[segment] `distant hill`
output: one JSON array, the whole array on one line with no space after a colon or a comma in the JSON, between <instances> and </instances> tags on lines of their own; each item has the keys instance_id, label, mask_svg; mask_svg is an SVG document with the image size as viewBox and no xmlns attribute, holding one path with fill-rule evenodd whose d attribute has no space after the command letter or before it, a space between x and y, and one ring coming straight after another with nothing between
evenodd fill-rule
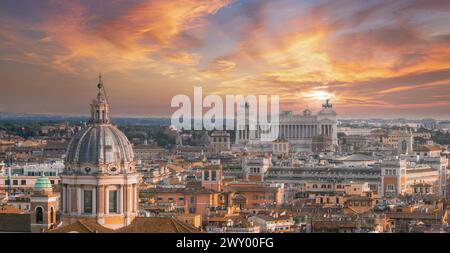
<instances>
[{"instance_id":1,"label":"distant hill","mask_svg":"<svg viewBox=\"0 0 450 253\"><path fill-rule=\"evenodd\" d=\"M10 113L0 112L0 123L20 123L39 122L43 122L47 121L52 122L64 122L64 121L76 123L85 122L90 118L86 116L55 115L37 114L15 113ZM119 125L170 125L170 118L166 118L138 117L113 117L113 123Z\"/></svg>"}]
</instances>

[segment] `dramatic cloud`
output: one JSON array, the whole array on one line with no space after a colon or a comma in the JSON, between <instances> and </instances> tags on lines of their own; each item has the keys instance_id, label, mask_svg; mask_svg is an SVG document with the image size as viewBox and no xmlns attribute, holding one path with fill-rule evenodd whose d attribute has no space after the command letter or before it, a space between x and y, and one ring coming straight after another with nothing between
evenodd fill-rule
<instances>
[{"instance_id":1,"label":"dramatic cloud","mask_svg":"<svg viewBox=\"0 0 450 253\"><path fill-rule=\"evenodd\" d=\"M415 117L430 116L446 118L450 115L449 97L450 91L450 3L436 0L379 1L299 1L291 0L269 1L262 0L236 1L181 0L177 1L153 0L112 1L95 0L89 1L5 1L0 2L0 40L1 110L62 113L83 113L98 71L103 71L117 113L136 115L169 115L170 97L180 93L192 93L193 86L202 85L206 93L225 94L280 94L283 109L300 110L319 107L324 99L331 98L341 116L394 116ZM61 99L67 92L81 96ZM15 101L24 101L19 105L13 105Z\"/></svg>"}]
</instances>

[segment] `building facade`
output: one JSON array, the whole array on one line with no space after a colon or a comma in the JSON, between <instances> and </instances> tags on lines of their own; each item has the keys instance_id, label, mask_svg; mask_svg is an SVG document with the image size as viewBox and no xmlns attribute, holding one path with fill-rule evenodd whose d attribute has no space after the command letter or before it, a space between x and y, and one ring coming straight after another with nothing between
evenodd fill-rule
<instances>
[{"instance_id":1,"label":"building facade","mask_svg":"<svg viewBox=\"0 0 450 253\"><path fill-rule=\"evenodd\" d=\"M308 109L304 110L303 114L297 115L289 111L280 113L279 117L278 136L273 136L273 140L280 138L288 140L292 150L299 151L310 151L313 137L320 135L330 136L333 145L338 145L337 132L337 114L333 109L333 105L327 100L325 104L322 105L322 110L315 115ZM262 129L269 129L265 126L256 125L256 130L250 130L247 120L246 125L237 127L235 144L264 149L271 150L272 146L271 142L261 140L261 133Z\"/></svg>"}]
</instances>

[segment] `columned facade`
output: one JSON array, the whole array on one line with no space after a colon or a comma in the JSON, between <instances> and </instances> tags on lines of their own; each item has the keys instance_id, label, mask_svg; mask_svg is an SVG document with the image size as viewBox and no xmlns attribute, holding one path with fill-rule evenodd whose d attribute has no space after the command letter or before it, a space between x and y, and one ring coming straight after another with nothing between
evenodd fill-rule
<instances>
[{"instance_id":1,"label":"columned facade","mask_svg":"<svg viewBox=\"0 0 450 253\"><path fill-rule=\"evenodd\" d=\"M284 139L288 141L293 150L303 151L311 150L311 146L312 138L316 136L323 135L331 137L333 145L337 145L337 113L332 109L332 105L328 101L322 106L322 110L318 113L314 115L307 109L300 115L292 114L292 112L284 112L279 115L279 132L277 136L271 136L275 139ZM240 145L245 145L250 148L253 146L257 147L268 146L265 148L271 148L271 142L266 143L260 139L261 135L261 129L269 129L265 126L258 126L256 130L249 130L249 126L247 125L237 129L235 144Z\"/></svg>"}]
</instances>

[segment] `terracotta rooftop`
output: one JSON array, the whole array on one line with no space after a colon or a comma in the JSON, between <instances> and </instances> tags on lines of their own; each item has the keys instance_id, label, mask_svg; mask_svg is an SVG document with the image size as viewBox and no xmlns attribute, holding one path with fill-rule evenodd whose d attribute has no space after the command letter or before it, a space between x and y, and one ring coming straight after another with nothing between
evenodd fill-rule
<instances>
[{"instance_id":1,"label":"terracotta rooftop","mask_svg":"<svg viewBox=\"0 0 450 253\"><path fill-rule=\"evenodd\" d=\"M80 219L73 223L47 231L47 233L111 233L116 232L113 230L105 227L93 221Z\"/></svg>"},{"instance_id":2,"label":"terracotta rooftop","mask_svg":"<svg viewBox=\"0 0 450 253\"><path fill-rule=\"evenodd\" d=\"M18 214L22 213L22 211L16 207L11 205L0 205L0 213L6 213L8 214L13 213Z\"/></svg>"},{"instance_id":3,"label":"terracotta rooftop","mask_svg":"<svg viewBox=\"0 0 450 253\"><path fill-rule=\"evenodd\" d=\"M137 217L130 225L117 230L115 232L124 233L196 233L201 232L194 227L186 223L184 223L174 218L170 217Z\"/></svg>"},{"instance_id":4,"label":"terracotta rooftop","mask_svg":"<svg viewBox=\"0 0 450 253\"><path fill-rule=\"evenodd\" d=\"M438 151L442 151L441 150L440 146L434 145L421 145L423 146L419 146L415 148L414 147L414 151L423 152Z\"/></svg>"},{"instance_id":5,"label":"terracotta rooftop","mask_svg":"<svg viewBox=\"0 0 450 253\"><path fill-rule=\"evenodd\" d=\"M267 186L261 185L229 185L225 187L227 190L235 192L277 192L279 188Z\"/></svg>"},{"instance_id":6,"label":"terracotta rooftop","mask_svg":"<svg viewBox=\"0 0 450 253\"><path fill-rule=\"evenodd\" d=\"M74 223L64 226L53 229L48 231L48 233L196 233L201 232L194 227L188 224L182 222L174 218L170 217L138 217L129 225L115 230L107 228L91 220L85 220L81 219Z\"/></svg>"}]
</instances>

